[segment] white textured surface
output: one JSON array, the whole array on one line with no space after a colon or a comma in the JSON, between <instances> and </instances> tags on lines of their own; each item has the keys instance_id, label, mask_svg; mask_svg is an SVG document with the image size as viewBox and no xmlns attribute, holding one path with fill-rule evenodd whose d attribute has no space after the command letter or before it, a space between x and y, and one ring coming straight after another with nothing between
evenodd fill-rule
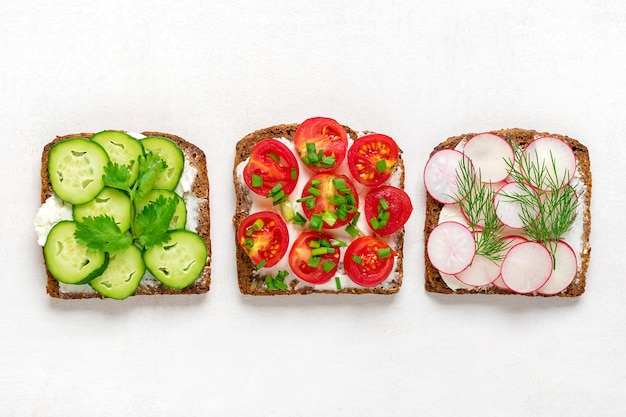
<instances>
[{"instance_id":1,"label":"white textured surface","mask_svg":"<svg viewBox=\"0 0 626 417\"><path fill-rule=\"evenodd\" d=\"M619 1L412 1L175 1L66 1L61 4L26 0L0 4L0 172L3 183L0 224L0 415L15 416L190 416L477 416L622 416L626 411L626 291L624 246L625 224L616 213L626 212L623 140L626 136L626 5ZM231 220L235 202L230 181L235 142L250 131L283 122L298 122L315 115L330 116L357 129L370 129L392 135L406 152L408 189L416 209L408 224L404 286L395 297L346 297L242 298L237 290ZM32 225L39 201L39 159L43 145L57 135L108 128L163 131L179 134L206 149L211 180L214 252L212 292L200 297L140 297L126 301L56 301L45 295L43 263ZM531 128L565 134L581 139L590 149L594 174L592 255L586 295L575 300L510 297L455 297L430 295L423 290L423 166L432 147L449 136L506 127Z\"/></svg>"}]
</instances>

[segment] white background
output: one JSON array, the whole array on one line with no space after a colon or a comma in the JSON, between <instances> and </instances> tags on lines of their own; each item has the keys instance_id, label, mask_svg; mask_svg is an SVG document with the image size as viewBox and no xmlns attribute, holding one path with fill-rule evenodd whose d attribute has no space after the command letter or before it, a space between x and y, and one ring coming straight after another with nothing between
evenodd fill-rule
<instances>
[{"instance_id":1,"label":"white background","mask_svg":"<svg viewBox=\"0 0 626 417\"><path fill-rule=\"evenodd\" d=\"M174 1L73 0L60 3L26 0L0 4L0 176L2 183L0 234L0 414L4 416L422 416L620 416L626 413L626 320L624 157L626 93L626 4L620 1L384 1ZM277 124L299 122L311 116L329 116L358 130L372 130L392 135L404 150L407 189L416 207L407 226L404 285L397 296L327 296L244 298L237 289L231 218L235 210L231 176L235 142L253 130ZM202 296L137 297L119 303L111 300L59 301L46 296L44 266L32 224L39 202L41 150L56 135L105 129L156 130L181 135L206 150L211 185L213 276L210 293ZM423 167L432 148L449 136L516 126L568 135L588 145L594 174L592 250L586 294L577 299L544 299L515 296L440 296L423 290Z\"/></svg>"}]
</instances>

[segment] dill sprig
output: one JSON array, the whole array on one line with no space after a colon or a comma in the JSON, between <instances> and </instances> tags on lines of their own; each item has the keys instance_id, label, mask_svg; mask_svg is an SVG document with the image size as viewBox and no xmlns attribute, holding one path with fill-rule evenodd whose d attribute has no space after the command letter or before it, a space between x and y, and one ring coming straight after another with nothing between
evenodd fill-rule
<instances>
[{"instance_id":1,"label":"dill sprig","mask_svg":"<svg viewBox=\"0 0 626 417\"><path fill-rule=\"evenodd\" d=\"M461 209L467 216L469 226L473 233L476 243L476 254L481 255L494 262L501 261L510 243L501 239L504 226L497 217L496 210L493 204L494 193L491 183L482 183L480 169L476 176L469 158L463 157L457 172L457 180L458 194L454 197Z\"/></svg>"},{"instance_id":2,"label":"dill sprig","mask_svg":"<svg viewBox=\"0 0 626 417\"><path fill-rule=\"evenodd\" d=\"M519 162L519 167L508 159L507 164L511 170L510 175L520 187L520 193L503 194L509 201L519 203L522 211L520 217L524 225L523 229L530 239L542 243L551 253L553 257L556 250L556 244L567 231L571 229L576 217L578 202L576 189L566 183L570 175L566 171L561 179L558 175L554 156L550 152L550 162L548 166L544 160L540 162L536 152L534 158L528 155L520 149L516 149L515 157Z\"/></svg>"}]
</instances>

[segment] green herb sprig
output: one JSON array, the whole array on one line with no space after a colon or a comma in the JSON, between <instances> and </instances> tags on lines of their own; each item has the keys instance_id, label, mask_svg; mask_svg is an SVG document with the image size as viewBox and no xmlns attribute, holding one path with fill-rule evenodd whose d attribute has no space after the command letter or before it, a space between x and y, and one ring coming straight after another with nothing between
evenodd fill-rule
<instances>
[{"instance_id":1,"label":"green herb sprig","mask_svg":"<svg viewBox=\"0 0 626 417\"><path fill-rule=\"evenodd\" d=\"M470 228L474 233L476 244L476 254L481 255L495 263L502 260L509 243L501 239L504 226L497 216L496 208L493 204L494 191L491 184L481 182L481 173L475 174L470 160L464 156L461 161L457 174L458 195L454 196L462 211L466 214Z\"/></svg>"}]
</instances>

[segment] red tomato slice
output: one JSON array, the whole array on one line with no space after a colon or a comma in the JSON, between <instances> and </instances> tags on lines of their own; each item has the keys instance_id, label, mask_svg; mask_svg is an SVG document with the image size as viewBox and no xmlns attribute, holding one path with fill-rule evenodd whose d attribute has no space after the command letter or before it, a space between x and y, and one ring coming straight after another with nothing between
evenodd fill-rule
<instances>
[{"instance_id":1,"label":"red tomato slice","mask_svg":"<svg viewBox=\"0 0 626 417\"><path fill-rule=\"evenodd\" d=\"M339 262L340 254L339 248L330 244L332 237L326 233L315 231L304 231L295 241L289 255L289 263L293 272L301 279L312 284L322 284L328 282L335 274Z\"/></svg>"},{"instance_id":2,"label":"red tomato slice","mask_svg":"<svg viewBox=\"0 0 626 417\"><path fill-rule=\"evenodd\" d=\"M361 236L352 242L347 249L344 256L344 267L347 274L352 281L361 286L370 287L376 286L385 280L391 272L394 264L394 258L397 254L383 241L375 237L369 236Z\"/></svg>"},{"instance_id":3,"label":"red tomato slice","mask_svg":"<svg viewBox=\"0 0 626 417\"><path fill-rule=\"evenodd\" d=\"M308 168L316 172L328 172L333 170L341 164L345 158L348 144L347 134L343 126L334 120L329 118L318 117L305 120L297 129L294 135L294 144L301 159Z\"/></svg>"},{"instance_id":4,"label":"red tomato slice","mask_svg":"<svg viewBox=\"0 0 626 417\"><path fill-rule=\"evenodd\" d=\"M257 268L274 266L279 262L286 253L289 242L289 236L287 227L284 221L277 213L269 211L262 211L250 215L241 221L238 228L237 237L239 243L248 255Z\"/></svg>"},{"instance_id":5,"label":"red tomato slice","mask_svg":"<svg viewBox=\"0 0 626 417\"><path fill-rule=\"evenodd\" d=\"M369 226L376 233L382 236L389 236L401 229L408 220L413 210L413 207L410 199L406 192L399 188L391 186L381 186L371 190L366 194L365 201L364 213Z\"/></svg>"},{"instance_id":6,"label":"red tomato slice","mask_svg":"<svg viewBox=\"0 0 626 417\"><path fill-rule=\"evenodd\" d=\"M361 137L355 141L348 151L348 166L353 177L360 183L366 186L373 187L381 185L387 181L390 177L394 167L398 162L399 149L396 143L391 137L381 134L370 134Z\"/></svg>"},{"instance_id":7,"label":"red tomato slice","mask_svg":"<svg viewBox=\"0 0 626 417\"><path fill-rule=\"evenodd\" d=\"M274 187L281 183L280 189L286 196L290 194L296 186L299 173L298 164L296 158L289 148L279 141L274 139L264 139L259 142L253 147L248 164L245 167L243 173L244 180L250 189L257 194L267 196Z\"/></svg>"},{"instance_id":8,"label":"red tomato slice","mask_svg":"<svg viewBox=\"0 0 626 417\"><path fill-rule=\"evenodd\" d=\"M310 220L309 226L313 229L318 229L315 224L314 216L322 218L321 228L328 229L338 228L346 225L353 219L357 212L359 200L357 192L351 180L344 175L320 173L312 176L305 186L302 193L302 198L298 200L302 204L302 208L305 216Z\"/></svg>"}]
</instances>

